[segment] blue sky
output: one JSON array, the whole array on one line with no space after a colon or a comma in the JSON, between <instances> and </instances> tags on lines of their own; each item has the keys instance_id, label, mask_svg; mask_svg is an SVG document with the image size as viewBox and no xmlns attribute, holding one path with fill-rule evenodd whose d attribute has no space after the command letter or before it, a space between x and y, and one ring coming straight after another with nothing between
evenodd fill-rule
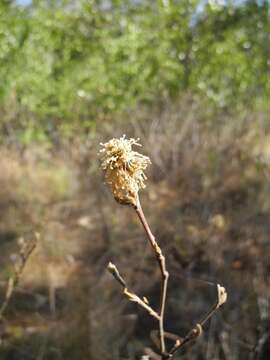
<instances>
[{"instance_id":1,"label":"blue sky","mask_svg":"<svg viewBox=\"0 0 270 360\"><path fill-rule=\"evenodd\" d=\"M17 0L18 5L19 4L26 5L31 3L31 0Z\"/></svg>"}]
</instances>

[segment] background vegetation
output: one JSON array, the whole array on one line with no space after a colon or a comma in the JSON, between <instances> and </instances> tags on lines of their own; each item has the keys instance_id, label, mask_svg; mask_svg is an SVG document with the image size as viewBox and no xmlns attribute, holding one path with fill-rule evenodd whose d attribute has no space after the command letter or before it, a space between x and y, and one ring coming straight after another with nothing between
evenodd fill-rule
<instances>
[{"instance_id":1,"label":"background vegetation","mask_svg":"<svg viewBox=\"0 0 270 360\"><path fill-rule=\"evenodd\" d=\"M270 5L268 1L130 0L34 0L27 6L13 0L1 0L0 5L0 242L1 298L17 251L16 243L20 236L30 237L32 231L39 231L42 237L26 268L21 286L17 289L5 318L1 320L0 359L138 359L145 346L154 346L148 339L152 320L122 299L117 285L106 272L107 261L114 261L137 293L158 300L159 282L155 262L135 218L129 210L116 204L106 192L98 165L97 154L100 142L124 134L141 138L145 152L152 160L147 189L141 195L149 221L165 252L171 276L167 317L167 328L180 334L185 333L211 305L215 298L214 283L219 282L228 289L229 299L219 315L213 319L200 340L178 357L185 359L208 359L227 360L268 359L270 338L269 198L270 126L269 119L270 71Z\"/></svg>"},{"instance_id":2,"label":"background vegetation","mask_svg":"<svg viewBox=\"0 0 270 360\"><path fill-rule=\"evenodd\" d=\"M76 1L68 0L34 1L28 6L21 6L10 0L3 0L0 5L1 63L1 85L0 89L1 109L1 128L6 134L27 142L49 137L51 141L60 134L72 136L75 131L89 131L100 121L107 119L114 120L124 112L138 106L150 106L172 100L176 101L187 92L205 102L208 107L225 112L231 112L236 109L267 109L270 92L269 75L270 64L269 57L270 52L269 37L270 25L268 1L211 1L207 2L195 0L169 1Z\"/></svg>"}]
</instances>

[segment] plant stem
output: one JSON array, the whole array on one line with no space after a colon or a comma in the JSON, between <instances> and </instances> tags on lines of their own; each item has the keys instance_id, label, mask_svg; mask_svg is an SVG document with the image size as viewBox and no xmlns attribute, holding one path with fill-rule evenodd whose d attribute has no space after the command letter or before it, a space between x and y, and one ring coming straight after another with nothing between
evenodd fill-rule
<instances>
[{"instance_id":1,"label":"plant stem","mask_svg":"<svg viewBox=\"0 0 270 360\"><path fill-rule=\"evenodd\" d=\"M151 246L154 252L156 258L158 262L161 274L161 295L160 306L159 317L160 315L159 324L160 346L161 353L162 355L166 353L165 339L164 332L164 319L165 307L167 292L167 287L169 275L168 271L166 269L166 263L165 258L157 242L156 241L154 236L151 231L146 219L143 211L138 196L136 206L134 206L136 212L141 222L146 233Z\"/></svg>"}]
</instances>

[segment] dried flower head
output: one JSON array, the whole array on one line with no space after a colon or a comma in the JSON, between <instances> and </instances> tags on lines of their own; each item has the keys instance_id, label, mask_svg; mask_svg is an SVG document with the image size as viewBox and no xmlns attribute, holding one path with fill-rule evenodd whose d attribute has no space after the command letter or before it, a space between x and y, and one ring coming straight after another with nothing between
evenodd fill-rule
<instances>
[{"instance_id":1,"label":"dried flower head","mask_svg":"<svg viewBox=\"0 0 270 360\"><path fill-rule=\"evenodd\" d=\"M124 134L120 139L113 138L108 142L100 145L103 147L100 151L101 155L101 166L105 173L105 178L107 183L110 187L114 197L119 203L129 205L136 205L138 193L140 189L145 188L144 182L146 178L144 171L149 163L151 163L149 158L137 152L132 150L132 145L141 146L138 142L139 139L126 139Z\"/></svg>"},{"instance_id":2,"label":"dried flower head","mask_svg":"<svg viewBox=\"0 0 270 360\"><path fill-rule=\"evenodd\" d=\"M226 289L218 284L217 286L218 296L217 308L224 304L227 300L227 294Z\"/></svg>"}]
</instances>

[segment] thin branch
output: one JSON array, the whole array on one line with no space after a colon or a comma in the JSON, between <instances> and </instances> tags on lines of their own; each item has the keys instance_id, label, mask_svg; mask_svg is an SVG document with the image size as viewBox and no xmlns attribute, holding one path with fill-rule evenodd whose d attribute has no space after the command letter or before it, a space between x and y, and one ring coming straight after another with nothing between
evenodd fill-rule
<instances>
[{"instance_id":1,"label":"thin branch","mask_svg":"<svg viewBox=\"0 0 270 360\"><path fill-rule=\"evenodd\" d=\"M131 301L136 303L145 309L148 313L159 321L160 317L158 313L147 303L146 299L142 300L140 297L128 290L126 283L122 276L120 274L116 266L110 262L107 268L109 272L110 272L123 288L123 294Z\"/></svg>"},{"instance_id":2,"label":"thin branch","mask_svg":"<svg viewBox=\"0 0 270 360\"><path fill-rule=\"evenodd\" d=\"M216 302L213 306L200 322L201 326L203 326L210 318L220 306L224 304L227 300L227 294L226 289L218 284L217 285L217 300Z\"/></svg>"},{"instance_id":3,"label":"thin branch","mask_svg":"<svg viewBox=\"0 0 270 360\"><path fill-rule=\"evenodd\" d=\"M177 340L174 346L168 355L167 359L172 358L174 353L179 350L182 346L193 340L194 340L201 335L203 330L201 325L199 323L195 325L182 340Z\"/></svg>"},{"instance_id":4,"label":"thin branch","mask_svg":"<svg viewBox=\"0 0 270 360\"><path fill-rule=\"evenodd\" d=\"M9 277L6 289L4 302L2 304L0 308L0 319L2 318L5 311L9 303L14 290L18 284L26 264L37 244L37 242L39 238L39 234L35 233L34 237L29 241L26 242L23 238L20 239L19 246L20 244L19 256L14 266L14 272L10 278Z\"/></svg>"},{"instance_id":5,"label":"thin branch","mask_svg":"<svg viewBox=\"0 0 270 360\"><path fill-rule=\"evenodd\" d=\"M167 286L168 282L169 274L166 268L166 263L165 258L157 242L156 241L154 236L151 231L146 219L140 203L139 197L137 197L136 207L135 205L134 208L140 220L147 235L149 241L159 265L161 274L161 296L160 305L159 318L160 316L159 323L160 347L161 354L165 354L166 352L165 340L164 331L164 317L166 300L167 292Z\"/></svg>"},{"instance_id":6,"label":"thin branch","mask_svg":"<svg viewBox=\"0 0 270 360\"><path fill-rule=\"evenodd\" d=\"M225 288L220 286L221 285L217 284L217 301L199 323L195 325L193 329L181 340L177 340L175 344L169 353L167 357L167 359L172 358L175 353L184 345L193 340L194 340L201 335L203 330L203 326L211 317L216 311L219 307L225 303L227 299L227 294Z\"/></svg>"},{"instance_id":7,"label":"thin branch","mask_svg":"<svg viewBox=\"0 0 270 360\"><path fill-rule=\"evenodd\" d=\"M127 288L126 282L125 281L120 274L117 268L113 263L109 262L109 265L108 263L107 269L120 284L123 288Z\"/></svg>"}]
</instances>

